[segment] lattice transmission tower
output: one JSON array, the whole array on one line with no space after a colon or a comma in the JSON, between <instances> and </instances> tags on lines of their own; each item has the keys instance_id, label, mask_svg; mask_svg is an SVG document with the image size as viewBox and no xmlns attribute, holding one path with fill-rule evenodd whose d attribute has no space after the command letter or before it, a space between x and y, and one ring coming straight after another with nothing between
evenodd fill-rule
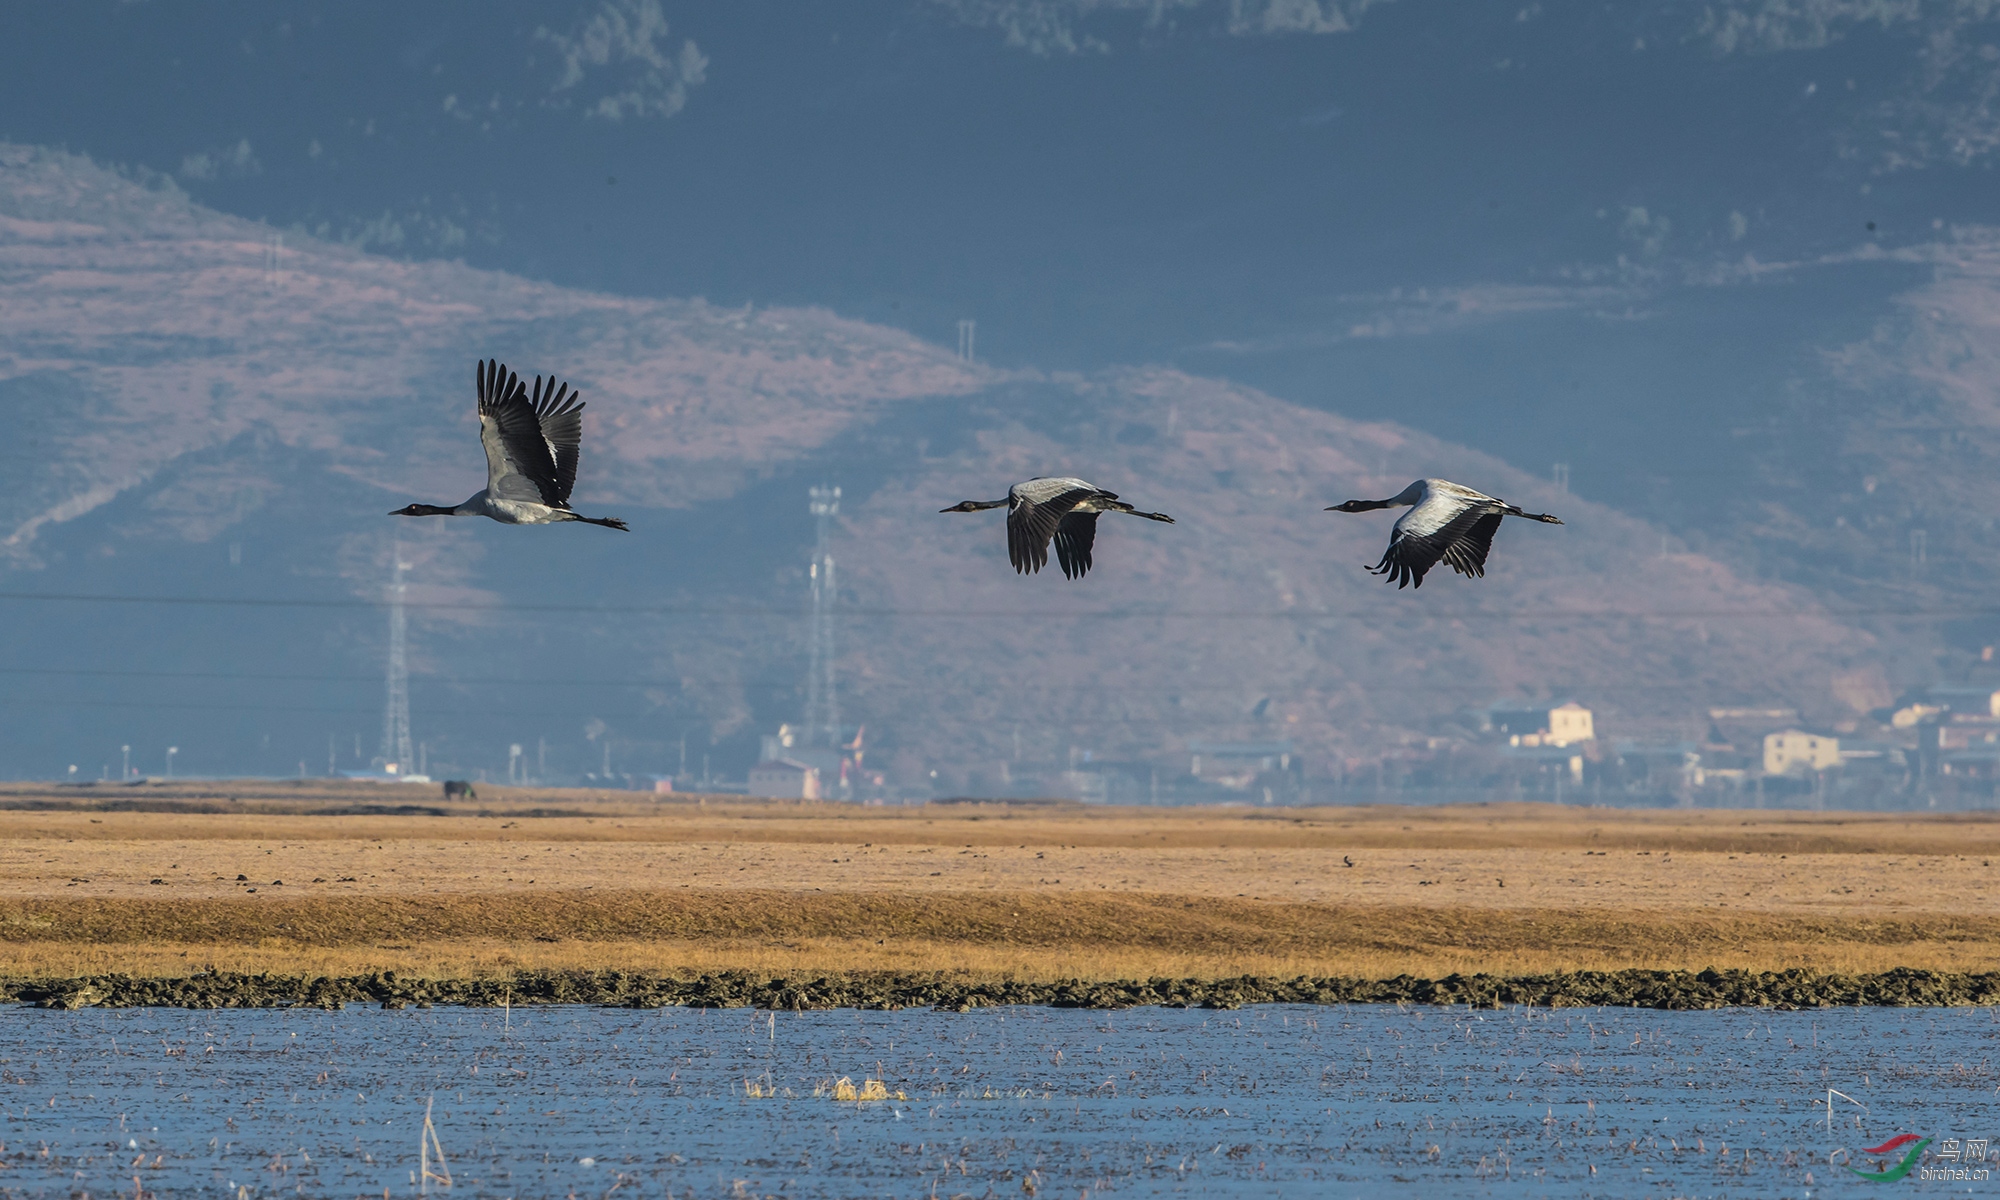
<instances>
[{"instance_id":1,"label":"lattice transmission tower","mask_svg":"<svg viewBox=\"0 0 2000 1200\"><path fill-rule=\"evenodd\" d=\"M830 541L832 518L839 512L840 487L817 486L810 489L810 512L816 521L816 545L810 573L812 610L809 637L809 666L804 731L806 745L836 746L839 735L839 714L835 669L835 639L834 612L836 569Z\"/></svg>"},{"instance_id":2,"label":"lattice transmission tower","mask_svg":"<svg viewBox=\"0 0 2000 1200\"><path fill-rule=\"evenodd\" d=\"M405 572L410 564L403 561L399 543L394 546L394 567L392 581L388 589L389 611L389 646L386 679L386 699L381 754L385 767L391 765L401 774L411 773L415 766L410 725L406 651Z\"/></svg>"}]
</instances>

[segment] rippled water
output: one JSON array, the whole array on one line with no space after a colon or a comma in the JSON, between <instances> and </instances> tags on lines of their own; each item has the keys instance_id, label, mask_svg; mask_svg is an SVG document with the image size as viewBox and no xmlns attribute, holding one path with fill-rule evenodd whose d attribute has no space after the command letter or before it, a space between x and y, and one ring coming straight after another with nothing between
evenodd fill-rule
<instances>
[{"instance_id":1,"label":"rippled water","mask_svg":"<svg viewBox=\"0 0 2000 1200\"><path fill-rule=\"evenodd\" d=\"M1185 1195L1664 1196L1859 1194L1871 1187L1835 1164L1874 1167L1858 1150L1897 1135L1995 1139L2000 1013L1980 1010L1838 1010L1801 1013L1263 1007L1227 1013L1154 1009L754 1013L747 1010L383 1010L354 1006L341 1011L0 1010L0 1098L6 1110L0 1196L413 1195L426 1102L457 1196L972 1196ZM1991 1193L1994 1182L1945 1183L1905 1180L1928 1193Z\"/></svg>"}]
</instances>

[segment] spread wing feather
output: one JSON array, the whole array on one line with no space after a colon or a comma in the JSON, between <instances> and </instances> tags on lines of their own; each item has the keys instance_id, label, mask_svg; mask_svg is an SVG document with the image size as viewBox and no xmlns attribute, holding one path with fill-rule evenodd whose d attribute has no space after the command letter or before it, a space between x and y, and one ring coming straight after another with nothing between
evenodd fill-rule
<instances>
[{"instance_id":1,"label":"spread wing feather","mask_svg":"<svg viewBox=\"0 0 2000 1200\"><path fill-rule=\"evenodd\" d=\"M1015 493L1007 521L1010 563L1022 574L1037 572L1047 564L1049 543L1063 520L1077 504L1097 494L1094 489L1071 489L1039 502L1030 501Z\"/></svg>"},{"instance_id":2,"label":"spread wing feather","mask_svg":"<svg viewBox=\"0 0 2000 1200\"><path fill-rule=\"evenodd\" d=\"M1072 579L1082 577L1091 568L1094 539L1099 514L1095 512L1070 512L1062 517L1056 528L1053 543L1058 561L1066 577Z\"/></svg>"},{"instance_id":3,"label":"spread wing feather","mask_svg":"<svg viewBox=\"0 0 2000 1200\"><path fill-rule=\"evenodd\" d=\"M488 495L495 498L533 502L559 508L566 507L566 494L558 494L556 459L524 385L514 373L491 359L477 369L481 437L489 466Z\"/></svg>"},{"instance_id":4,"label":"spread wing feather","mask_svg":"<svg viewBox=\"0 0 2000 1200\"><path fill-rule=\"evenodd\" d=\"M1441 560L1466 577L1483 577L1485 560L1490 552L1493 537L1502 523L1503 513L1489 512L1483 516L1462 536L1446 547Z\"/></svg>"},{"instance_id":5,"label":"spread wing feather","mask_svg":"<svg viewBox=\"0 0 2000 1200\"><path fill-rule=\"evenodd\" d=\"M559 385L552 376L546 383L537 375L530 402L553 463L553 492L556 499L548 502L555 506L567 506L575 482L580 452L582 403L579 392L572 391L566 383Z\"/></svg>"},{"instance_id":6,"label":"spread wing feather","mask_svg":"<svg viewBox=\"0 0 2000 1200\"><path fill-rule=\"evenodd\" d=\"M1483 574L1483 563L1502 515L1478 506L1471 506L1456 514L1435 530L1422 534L1398 533L1393 537L1380 562L1371 571L1396 582L1398 587L1420 586L1426 573L1441 560L1447 561L1453 568L1466 575Z\"/></svg>"}]
</instances>

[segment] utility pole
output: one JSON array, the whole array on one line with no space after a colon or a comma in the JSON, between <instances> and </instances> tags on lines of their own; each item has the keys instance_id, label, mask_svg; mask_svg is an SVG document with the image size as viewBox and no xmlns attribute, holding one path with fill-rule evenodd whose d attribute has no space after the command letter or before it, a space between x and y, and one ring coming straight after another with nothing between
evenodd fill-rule
<instances>
[{"instance_id":1,"label":"utility pole","mask_svg":"<svg viewBox=\"0 0 2000 1200\"><path fill-rule=\"evenodd\" d=\"M963 361L972 362L975 357L976 322L970 319L960 319L958 323L958 338L957 357Z\"/></svg>"},{"instance_id":2,"label":"utility pole","mask_svg":"<svg viewBox=\"0 0 2000 1200\"><path fill-rule=\"evenodd\" d=\"M389 593L389 645L386 685L386 699L381 754L385 765L407 774L414 757L410 727L407 680L405 591L404 574L409 564L403 561L398 542L393 545L394 568Z\"/></svg>"},{"instance_id":3,"label":"utility pole","mask_svg":"<svg viewBox=\"0 0 2000 1200\"><path fill-rule=\"evenodd\" d=\"M835 673L835 638L833 616L836 583L835 561L830 548L831 521L839 511L840 487L818 486L811 488L809 510L816 522L816 545L810 574L812 611L809 635L809 665L804 731L805 744L837 746L839 737L839 717Z\"/></svg>"}]
</instances>

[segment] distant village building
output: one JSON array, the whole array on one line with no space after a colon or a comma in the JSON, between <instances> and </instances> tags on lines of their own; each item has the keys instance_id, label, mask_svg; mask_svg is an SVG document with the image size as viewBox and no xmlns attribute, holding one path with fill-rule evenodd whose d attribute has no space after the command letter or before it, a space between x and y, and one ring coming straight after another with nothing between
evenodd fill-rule
<instances>
[{"instance_id":1,"label":"distant village building","mask_svg":"<svg viewBox=\"0 0 2000 1200\"><path fill-rule=\"evenodd\" d=\"M787 799L821 799L821 783L819 769L785 757L759 763L750 769L748 780L748 794L756 797Z\"/></svg>"},{"instance_id":2,"label":"distant village building","mask_svg":"<svg viewBox=\"0 0 2000 1200\"><path fill-rule=\"evenodd\" d=\"M1793 729L1767 734L1764 739L1763 767L1766 775L1778 775L1814 773L1840 766L1841 761L1838 738Z\"/></svg>"},{"instance_id":3,"label":"distant village building","mask_svg":"<svg viewBox=\"0 0 2000 1200\"><path fill-rule=\"evenodd\" d=\"M1889 719L1890 726L1900 729L1912 728L1944 712L1959 716L2000 718L2000 691L1987 686L1969 685L1934 685L1907 695L1896 705Z\"/></svg>"},{"instance_id":4,"label":"distant village building","mask_svg":"<svg viewBox=\"0 0 2000 1200\"><path fill-rule=\"evenodd\" d=\"M1879 778L1900 780L1904 775L1913 756L1904 745L1889 741L1843 738L1840 743L1840 759L1843 771L1851 776L1857 774L1870 774Z\"/></svg>"},{"instance_id":5,"label":"distant village building","mask_svg":"<svg viewBox=\"0 0 2000 1200\"><path fill-rule=\"evenodd\" d=\"M1889 722L1893 728L1904 729L1915 727L1927 719L1939 714L1944 710L1941 706L1919 702L1913 702L1898 707L1892 713Z\"/></svg>"},{"instance_id":6,"label":"distant village building","mask_svg":"<svg viewBox=\"0 0 2000 1200\"><path fill-rule=\"evenodd\" d=\"M1746 751L1745 743L1723 731L1718 724L1712 723L1705 739L1696 749L1704 776L1735 780L1747 776L1754 766L1753 760L1761 758L1761 738L1757 739L1757 755Z\"/></svg>"},{"instance_id":7,"label":"distant village building","mask_svg":"<svg viewBox=\"0 0 2000 1200\"><path fill-rule=\"evenodd\" d=\"M1554 775L1566 775L1572 783L1579 784L1583 781L1585 760L1582 754L1573 752L1569 748L1545 741L1540 735L1526 735L1517 742L1504 749L1501 754L1508 760L1532 764Z\"/></svg>"},{"instance_id":8,"label":"distant village building","mask_svg":"<svg viewBox=\"0 0 2000 1200\"><path fill-rule=\"evenodd\" d=\"M1509 746L1520 748L1565 747L1595 740L1593 711L1572 701L1555 707L1539 706L1529 708L1496 706L1489 711L1490 732L1507 735Z\"/></svg>"},{"instance_id":9,"label":"distant village building","mask_svg":"<svg viewBox=\"0 0 2000 1200\"><path fill-rule=\"evenodd\" d=\"M1978 685L1934 685L1926 690L1927 698L1932 702L1943 706L1955 714L2000 718L2000 689Z\"/></svg>"},{"instance_id":10,"label":"distant village building","mask_svg":"<svg viewBox=\"0 0 2000 1200\"><path fill-rule=\"evenodd\" d=\"M797 745L801 745L798 728L789 724L780 724L778 732L774 735L767 734L761 736L760 761L767 762L774 762L786 757Z\"/></svg>"},{"instance_id":11,"label":"distant village building","mask_svg":"<svg viewBox=\"0 0 2000 1200\"><path fill-rule=\"evenodd\" d=\"M1699 750L1700 780L1704 784L1711 780L1739 786L1755 775L1769 772L1771 739L1798 733L1799 712L1791 707L1713 707L1708 710L1710 726ZM1799 735L1810 738L1818 735Z\"/></svg>"},{"instance_id":12,"label":"distant village building","mask_svg":"<svg viewBox=\"0 0 2000 1200\"><path fill-rule=\"evenodd\" d=\"M748 795L778 798L832 799L844 795L849 762L844 761L842 748L805 745L804 731L799 725L781 724L776 735L762 735L760 760L749 775ZM810 782L797 778L799 771L811 772Z\"/></svg>"},{"instance_id":13,"label":"distant village building","mask_svg":"<svg viewBox=\"0 0 2000 1200\"><path fill-rule=\"evenodd\" d=\"M1627 780L1665 792L1679 792L1704 785L1707 777L1702 767L1703 757L1697 744L1685 741L1649 742L1622 740L1614 744L1613 753Z\"/></svg>"},{"instance_id":14,"label":"distant village building","mask_svg":"<svg viewBox=\"0 0 2000 1200\"><path fill-rule=\"evenodd\" d=\"M2000 775L2000 718L1981 712L1944 711L1931 713L1917 724L1919 761L1926 774L1990 779Z\"/></svg>"},{"instance_id":15,"label":"distant village building","mask_svg":"<svg viewBox=\"0 0 2000 1200\"><path fill-rule=\"evenodd\" d=\"M1797 709L1788 707L1713 707L1708 710L1711 724L1733 724L1737 723L1768 724L1772 722L1796 722L1798 718Z\"/></svg>"},{"instance_id":16,"label":"distant village building","mask_svg":"<svg viewBox=\"0 0 2000 1200\"><path fill-rule=\"evenodd\" d=\"M1189 749L1191 759L1190 774L1201 780L1236 790L1248 789L1263 773L1274 771L1285 772L1292 768L1294 750L1292 742L1285 740L1268 742L1228 743L1190 742Z\"/></svg>"},{"instance_id":17,"label":"distant village building","mask_svg":"<svg viewBox=\"0 0 2000 1200\"><path fill-rule=\"evenodd\" d=\"M1592 711L1574 702L1568 702L1549 711L1547 732L1543 740L1548 744L1560 747L1593 740L1595 736Z\"/></svg>"},{"instance_id":18,"label":"distant village building","mask_svg":"<svg viewBox=\"0 0 2000 1200\"><path fill-rule=\"evenodd\" d=\"M1480 732L1499 735L1509 738L1517 738L1523 735L1538 734L1547 728L1548 707L1544 705L1522 706L1518 704L1496 703L1483 710L1475 710L1474 715Z\"/></svg>"}]
</instances>

